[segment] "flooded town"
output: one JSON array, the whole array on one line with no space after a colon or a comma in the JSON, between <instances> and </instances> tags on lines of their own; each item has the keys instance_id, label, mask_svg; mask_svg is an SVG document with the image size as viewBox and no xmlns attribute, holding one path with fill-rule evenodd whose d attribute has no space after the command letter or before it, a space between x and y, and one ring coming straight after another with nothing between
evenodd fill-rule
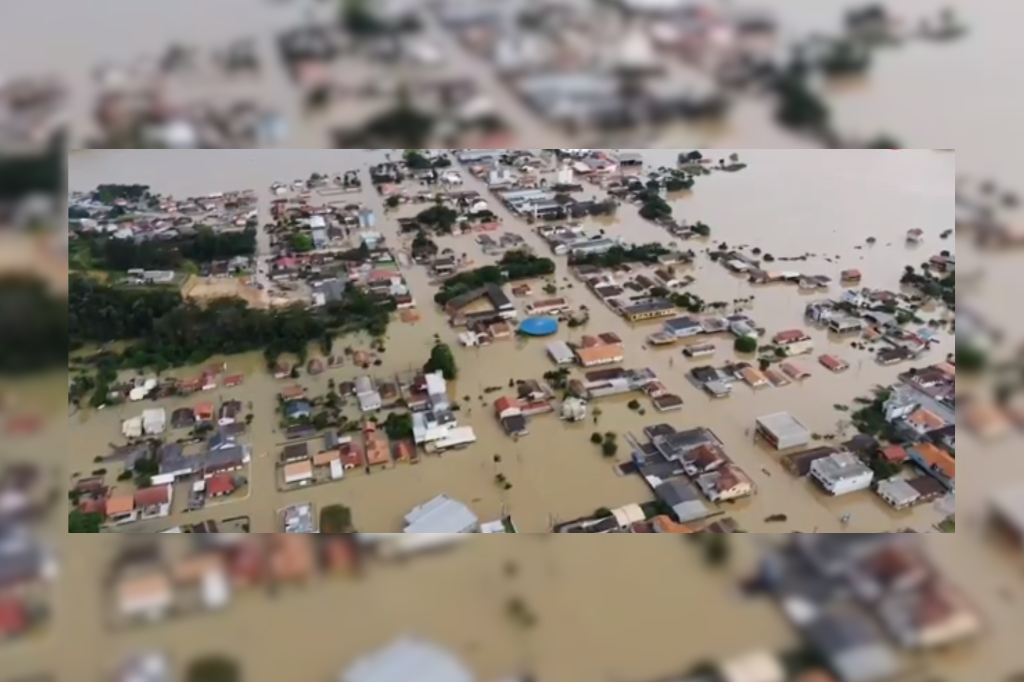
<instances>
[{"instance_id":1,"label":"flooded town","mask_svg":"<svg viewBox=\"0 0 1024 682\"><path fill-rule=\"evenodd\" d=\"M212 610L255 621L268 609L316 621L316 600L331 599L344 611L367 613L392 600L403 608L360 619L359 632L325 653L320 635L287 634L288 646L306 653L311 678L365 679L388 658L473 669L450 679L626 679L885 680L1011 678L1019 582L1023 470L1012 445L1024 423L1024 405L1010 388L965 401L955 388L958 363L970 387L985 362L981 331L956 336L954 157L929 151L872 152L573 149L394 149L330 151L112 151L72 158L69 170L71 360L68 387L68 531L116 534L97 545L69 540L101 568L87 570L97 594L72 588L99 641L115 642L127 662L152 627L167 643L145 663L172 670L196 655L197 632L216 627ZM694 542L609 551L570 541L507 547L462 538L463 534L684 533ZM601 623L612 617L671 623L681 605L700 606L708 621L680 652L655 628L623 649ZM955 536L955 447L957 399L966 438L984 445L991 466L970 476L961 514L971 532ZM45 589L14 601L26 632L67 627L65 617L48 618ZM246 637L220 638L253 680L283 675L285 662L268 654L241 655ZM639 563L660 576L612 595L606 585ZM138 537L162 533L233 534L231 539L160 541ZM683 595L659 596L659 582L693 572ZM42 584L52 558L39 549L30 563ZM407 581L414 572L435 587L425 596ZM8 430L33 438L29 420ZM432 625L432 612L454 609Z\"/></svg>"}]
</instances>

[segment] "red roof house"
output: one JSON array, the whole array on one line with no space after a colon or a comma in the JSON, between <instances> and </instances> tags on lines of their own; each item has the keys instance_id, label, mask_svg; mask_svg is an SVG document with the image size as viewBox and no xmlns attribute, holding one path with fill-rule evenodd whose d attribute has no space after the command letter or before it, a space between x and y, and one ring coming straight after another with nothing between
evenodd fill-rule
<instances>
[{"instance_id":1,"label":"red roof house","mask_svg":"<svg viewBox=\"0 0 1024 682\"><path fill-rule=\"evenodd\" d=\"M209 497L222 497L232 494L236 489L234 478L231 474L217 474L209 479L206 484L206 492Z\"/></svg>"},{"instance_id":2,"label":"red roof house","mask_svg":"<svg viewBox=\"0 0 1024 682\"><path fill-rule=\"evenodd\" d=\"M30 626L30 620L28 612L24 604L20 601L12 597L8 598L0 599L0 639L8 638L16 636L24 632Z\"/></svg>"}]
</instances>

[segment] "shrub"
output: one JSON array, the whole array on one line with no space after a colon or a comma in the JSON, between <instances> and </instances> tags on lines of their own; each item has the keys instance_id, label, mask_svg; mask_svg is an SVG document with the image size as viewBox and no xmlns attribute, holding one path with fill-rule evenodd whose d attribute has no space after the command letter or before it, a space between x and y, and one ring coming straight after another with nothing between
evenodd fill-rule
<instances>
[{"instance_id":1,"label":"shrub","mask_svg":"<svg viewBox=\"0 0 1024 682\"><path fill-rule=\"evenodd\" d=\"M736 339L734 346L735 352L746 354L757 352L758 346L757 339L749 336L744 336Z\"/></svg>"}]
</instances>

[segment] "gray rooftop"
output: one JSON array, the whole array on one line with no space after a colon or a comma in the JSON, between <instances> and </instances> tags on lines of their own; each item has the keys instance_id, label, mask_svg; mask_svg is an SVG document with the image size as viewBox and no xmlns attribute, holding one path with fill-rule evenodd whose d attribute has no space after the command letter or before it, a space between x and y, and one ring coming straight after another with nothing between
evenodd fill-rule
<instances>
[{"instance_id":1,"label":"gray rooftop","mask_svg":"<svg viewBox=\"0 0 1024 682\"><path fill-rule=\"evenodd\" d=\"M441 495L429 502L416 508L405 517L406 524L405 533L462 533L475 532L480 522L476 515L465 505L445 495Z\"/></svg>"},{"instance_id":2,"label":"gray rooftop","mask_svg":"<svg viewBox=\"0 0 1024 682\"><path fill-rule=\"evenodd\" d=\"M701 500L700 495L695 488L683 479L674 479L661 484L655 489L655 493L659 499L672 508L680 523L684 523L706 517L709 512Z\"/></svg>"},{"instance_id":3,"label":"gray rooftop","mask_svg":"<svg viewBox=\"0 0 1024 682\"><path fill-rule=\"evenodd\" d=\"M842 682L881 682L892 678L901 670L900 663L872 620L865 613L851 609L842 612L826 615L816 621L806 631L806 635Z\"/></svg>"},{"instance_id":4,"label":"gray rooftop","mask_svg":"<svg viewBox=\"0 0 1024 682\"><path fill-rule=\"evenodd\" d=\"M461 661L450 652L428 642L409 637L401 639L373 653L358 660L339 675L338 682L475 682L475 677Z\"/></svg>"}]
</instances>

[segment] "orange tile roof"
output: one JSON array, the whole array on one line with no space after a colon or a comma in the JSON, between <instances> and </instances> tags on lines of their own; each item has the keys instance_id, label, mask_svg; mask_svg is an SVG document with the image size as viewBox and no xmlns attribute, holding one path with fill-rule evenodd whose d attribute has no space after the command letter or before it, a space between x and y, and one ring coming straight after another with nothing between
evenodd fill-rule
<instances>
[{"instance_id":1,"label":"orange tile roof","mask_svg":"<svg viewBox=\"0 0 1024 682\"><path fill-rule=\"evenodd\" d=\"M135 510L135 499L133 495L129 493L114 495L107 499L106 504L106 511L108 516L115 516L129 513Z\"/></svg>"},{"instance_id":2,"label":"orange tile roof","mask_svg":"<svg viewBox=\"0 0 1024 682\"><path fill-rule=\"evenodd\" d=\"M664 533L692 533L695 532L685 525L677 523L667 516L659 516L654 519L654 522L659 532Z\"/></svg>"},{"instance_id":3,"label":"orange tile roof","mask_svg":"<svg viewBox=\"0 0 1024 682\"><path fill-rule=\"evenodd\" d=\"M581 348L577 350L577 355L581 363L585 366L605 362L610 362L624 357L624 349L621 344L607 344L589 348Z\"/></svg>"},{"instance_id":4,"label":"orange tile roof","mask_svg":"<svg viewBox=\"0 0 1024 682\"><path fill-rule=\"evenodd\" d=\"M913 447L912 450L918 453L921 459L926 465L937 469L950 479L955 479L955 458L933 444L927 443L919 445Z\"/></svg>"},{"instance_id":5,"label":"orange tile roof","mask_svg":"<svg viewBox=\"0 0 1024 682\"><path fill-rule=\"evenodd\" d=\"M916 411L908 417L908 421L914 425L929 429L936 429L944 427L946 422L934 413L926 409L922 408Z\"/></svg>"},{"instance_id":6,"label":"orange tile roof","mask_svg":"<svg viewBox=\"0 0 1024 682\"><path fill-rule=\"evenodd\" d=\"M881 449L880 454L886 461L894 463L901 463L906 461L908 457L906 450L902 447L897 445L893 445Z\"/></svg>"},{"instance_id":7,"label":"orange tile roof","mask_svg":"<svg viewBox=\"0 0 1024 682\"><path fill-rule=\"evenodd\" d=\"M134 496L134 502L137 507L142 508L147 508L167 504L171 499L171 486L167 485L163 485L143 489L136 492Z\"/></svg>"},{"instance_id":8,"label":"orange tile roof","mask_svg":"<svg viewBox=\"0 0 1024 682\"><path fill-rule=\"evenodd\" d=\"M777 333L774 337L774 341L777 343L790 343L800 341L805 339L809 336L802 330L794 329L792 330L788 330Z\"/></svg>"},{"instance_id":9,"label":"orange tile roof","mask_svg":"<svg viewBox=\"0 0 1024 682\"><path fill-rule=\"evenodd\" d=\"M415 445L411 442L407 440L395 442L395 453L398 459L404 461L412 460L415 454Z\"/></svg>"},{"instance_id":10,"label":"orange tile roof","mask_svg":"<svg viewBox=\"0 0 1024 682\"><path fill-rule=\"evenodd\" d=\"M336 449L334 450L322 452L314 456L313 461L314 466L319 467L330 466L332 462L341 459L341 451Z\"/></svg>"}]
</instances>

